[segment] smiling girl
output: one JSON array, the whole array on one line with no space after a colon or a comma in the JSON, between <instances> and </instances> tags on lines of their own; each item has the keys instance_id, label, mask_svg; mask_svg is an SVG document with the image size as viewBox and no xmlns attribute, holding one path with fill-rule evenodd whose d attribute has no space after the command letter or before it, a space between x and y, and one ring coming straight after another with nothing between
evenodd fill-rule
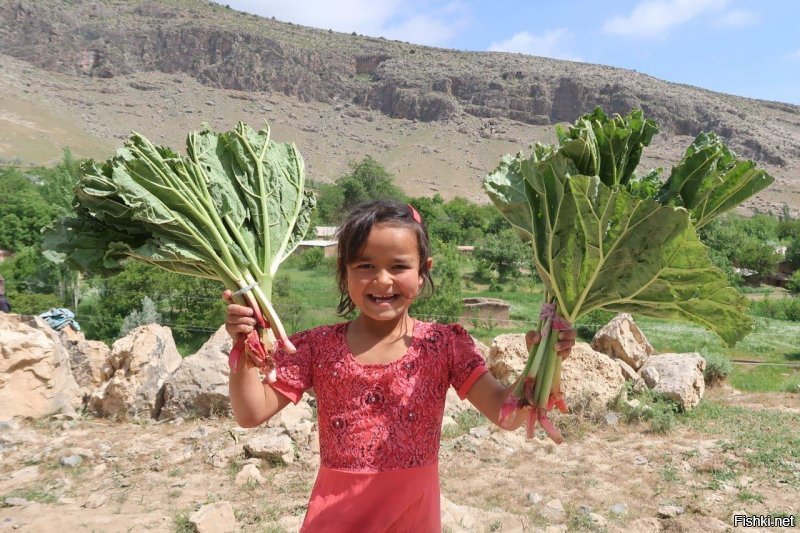
<instances>
[{"instance_id":1,"label":"smiling girl","mask_svg":"<svg viewBox=\"0 0 800 533\"><path fill-rule=\"evenodd\" d=\"M313 387L317 397L321 464L301 531L329 532L441 531L439 501L438 454L446 392L450 385L495 424L510 390L492 377L470 336L461 326L417 321L409 315L409 307L426 287L432 289L431 258L427 233L419 214L411 206L389 201L379 201L356 207L338 231L337 283L340 290L339 314L359 310L355 320L296 333L291 339L297 349L297 354L275 353L276 379L261 381L255 368L231 373L229 386L233 412L239 424L248 428L262 424L290 402L298 403L304 392ZM232 337L249 333L255 324L250 308L231 303L229 290L222 296L229 302L226 329ZM561 332L557 349L564 358L574 344L575 330ZM528 414L521 408L506 429L519 427ZM526 339L529 345L538 340L536 333L530 331Z\"/></svg>"}]
</instances>

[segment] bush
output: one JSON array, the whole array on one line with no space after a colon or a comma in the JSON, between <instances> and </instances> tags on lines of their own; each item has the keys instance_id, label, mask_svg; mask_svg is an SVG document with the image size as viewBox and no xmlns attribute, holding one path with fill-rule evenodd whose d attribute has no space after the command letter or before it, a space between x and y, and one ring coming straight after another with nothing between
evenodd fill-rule
<instances>
[{"instance_id":1,"label":"bush","mask_svg":"<svg viewBox=\"0 0 800 533\"><path fill-rule=\"evenodd\" d=\"M629 381L617 401L617 407L620 411L626 423L649 422L651 432L663 434L669 433L674 427L676 422L676 415L680 410L678 404L648 389L632 395L633 384ZM631 405L626 399L631 396L638 401L638 405Z\"/></svg>"},{"instance_id":2,"label":"bush","mask_svg":"<svg viewBox=\"0 0 800 533\"><path fill-rule=\"evenodd\" d=\"M38 315L52 308L56 308L63 307L63 302L56 294L44 294L21 292L8 292L7 297L12 309L11 313L30 315Z\"/></svg>"},{"instance_id":3,"label":"bush","mask_svg":"<svg viewBox=\"0 0 800 533\"><path fill-rule=\"evenodd\" d=\"M768 297L752 302L750 310L751 314L768 318L792 321L800 321L800 297L787 297L774 299Z\"/></svg>"},{"instance_id":4,"label":"bush","mask_svg":"<svg viewBox=\"0 0 800 533\"><path fill-rule=\"evenodd\" d=\"M615 313L599 309L595 309L585 315L580 317L575 325L578 336L583 340L589 342L596 334L602 328L616 316Z\"/></svg>"},{"instance_id":5,"label":"bush","mask_svg":"<svg viewBox=\"0 0 800 533\"><path fill-rule=\"evenodd\" d=\"M728 358L719 354L711 353L705 356L706 366L704 373L704 380L706 384L712 386L720 383L725 380L732 370L732 364Z\"/></svg>"},{"instance_id":6,"label":"bush","mask_svg":"<svg viewBox=\"0 0 800 533\"><path fill-rule=\"evenodd\" d=\"M795 238L788 244L785 255L785 259L794 270L800 269L800 236Z\"/></svg>"},{"instance_id":7,"label":"bush","mask_svg":"<svg viewBox=\"0 0 800 533\"><path fill-rule=\"evenodd\" d=\"M796 294L800 294L800 270L796 270L792 275L792 276L788 282L786 287L791 293Z\"/></svg>"},{"instance_id":8,"label":"bush","mask_svg":"<svg viewBox=\"0 0 800 533\"><path fill-rule=\"evenodd\" d=\"M150 324L161 324L161 315L157 312L156 305L148 296L144 296L141 301L142 307L131 312L124 318L118 337L123 337L138 326Z\"/></svg>"},{"instance_id":9,"label":"bush","mask_svg":"<svg viewBox=\"0 0 800 533\"><path fill-rule=\"evenodd\" d=\"M300 268L303 270L311 270L321 265L325 258L324 250L319 247L313 247L300 254Z\"/></svg>"}]
</instances>

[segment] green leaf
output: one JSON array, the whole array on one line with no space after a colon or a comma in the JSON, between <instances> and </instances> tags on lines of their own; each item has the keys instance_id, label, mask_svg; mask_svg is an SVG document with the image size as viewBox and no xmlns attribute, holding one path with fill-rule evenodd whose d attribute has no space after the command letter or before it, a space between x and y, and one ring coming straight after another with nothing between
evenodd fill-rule
<instances>
[{"instance_id":1,"label":"green leaf","mask_svg":"<svg viewBox=\"0 0 800 533\"><path fill-rule=\"evenodd\" d=\"M753 161L740 161L714 132L699 134L687 149L684 157L672 170L671 175L661 188L657 199L662 203L682 206L691 211L692 219L696 228L701 228L722 214L736 207L771 184L775 179L763 170L757 169Z\"/></svg>"},{"instance_id":2,"label":"green leaf","mask_svg":"<svg viewBox=\"0 0 800 533\"><path fill-rule=\"evenodd\" d=\"M631 312L698 323L716 332L730 345L745 336L751 329L751 320L745 313L748 300L727 285L725 274L712 266L704 246L699 242L685 210L661 205L653 200L634 197L623 189L610 189L596 176L570 175L572 163L559 152L548 160L536 161L536 157L511 159L505 158L498 169L487 177L484 184L491 199L518 232L526 236L532 244L537 271L548 290L558 301L560 312L572 322L582 315L596 308Z\"/></svg>"},{"instance_id":3,"label":"green leaf","mask_svg":"<svg viewBox=\"0 0 800 533\"><path fill-rule=\"evenodd\" d=\"M608 116L598 107L590 114L583 115L566 133L561 129L557 129L561 152L572 159L580 174L600 177L603 183L610 187L624 186L629 183L640 161L644 147L649 145L658 128L653 120L645 119L641 110L632 110L625 118L618 115Z\"/></svg>"}]
</instances>

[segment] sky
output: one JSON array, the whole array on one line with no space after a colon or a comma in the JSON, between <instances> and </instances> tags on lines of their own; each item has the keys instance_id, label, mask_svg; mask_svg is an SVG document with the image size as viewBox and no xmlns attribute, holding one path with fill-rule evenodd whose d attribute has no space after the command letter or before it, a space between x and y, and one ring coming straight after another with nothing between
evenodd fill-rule
<instances>
[{"instance_id":1,"label":"sky","mask_svg":"<svg viewBox=\"0 0 800 533\"><path fill-rule=\"evenodd\" d=\"M719 92L761 99L800 104L800 0L790 0L402 0L220 0L235 9L302 25L404 41L416 44L471 51L506 51L631 69L668 81L687 84Z\"/></svg>"}]
</instances>

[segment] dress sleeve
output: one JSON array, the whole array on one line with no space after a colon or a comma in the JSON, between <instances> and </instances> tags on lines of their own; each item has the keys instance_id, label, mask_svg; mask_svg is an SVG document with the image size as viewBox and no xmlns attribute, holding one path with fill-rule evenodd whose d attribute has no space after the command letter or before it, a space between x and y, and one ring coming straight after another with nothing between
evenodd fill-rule
<instances>
[{"instance_id":1,"label":"dress sleeve","mask_svg":"<svg viewBox=\"0 0 800 533\"><path fill-rule=\"evenodd\" d=\"M290 354L282 349L277 350L273 357L275 362L276 377L275 381L269 381L268 377L263 383L268 383L271 387L290 399L296 405L306 390L313 387L312 372L314 337L312 330L297 333L289 337L297 350L295 354Z\"/></svg>"},{"instance_id":2,"label":"dress sleeve","mask_svg":"<svg viewBox=\"0 0 800 533\"><path fill-rule=\"evenodd\" d=\"M454 324L448 326L450 339L449 346L449 382L456 390L460 399L465 399L470 389L480 376L488 371L483 358L471 337L462 326Z\"/></svg>"}]
</instances>

